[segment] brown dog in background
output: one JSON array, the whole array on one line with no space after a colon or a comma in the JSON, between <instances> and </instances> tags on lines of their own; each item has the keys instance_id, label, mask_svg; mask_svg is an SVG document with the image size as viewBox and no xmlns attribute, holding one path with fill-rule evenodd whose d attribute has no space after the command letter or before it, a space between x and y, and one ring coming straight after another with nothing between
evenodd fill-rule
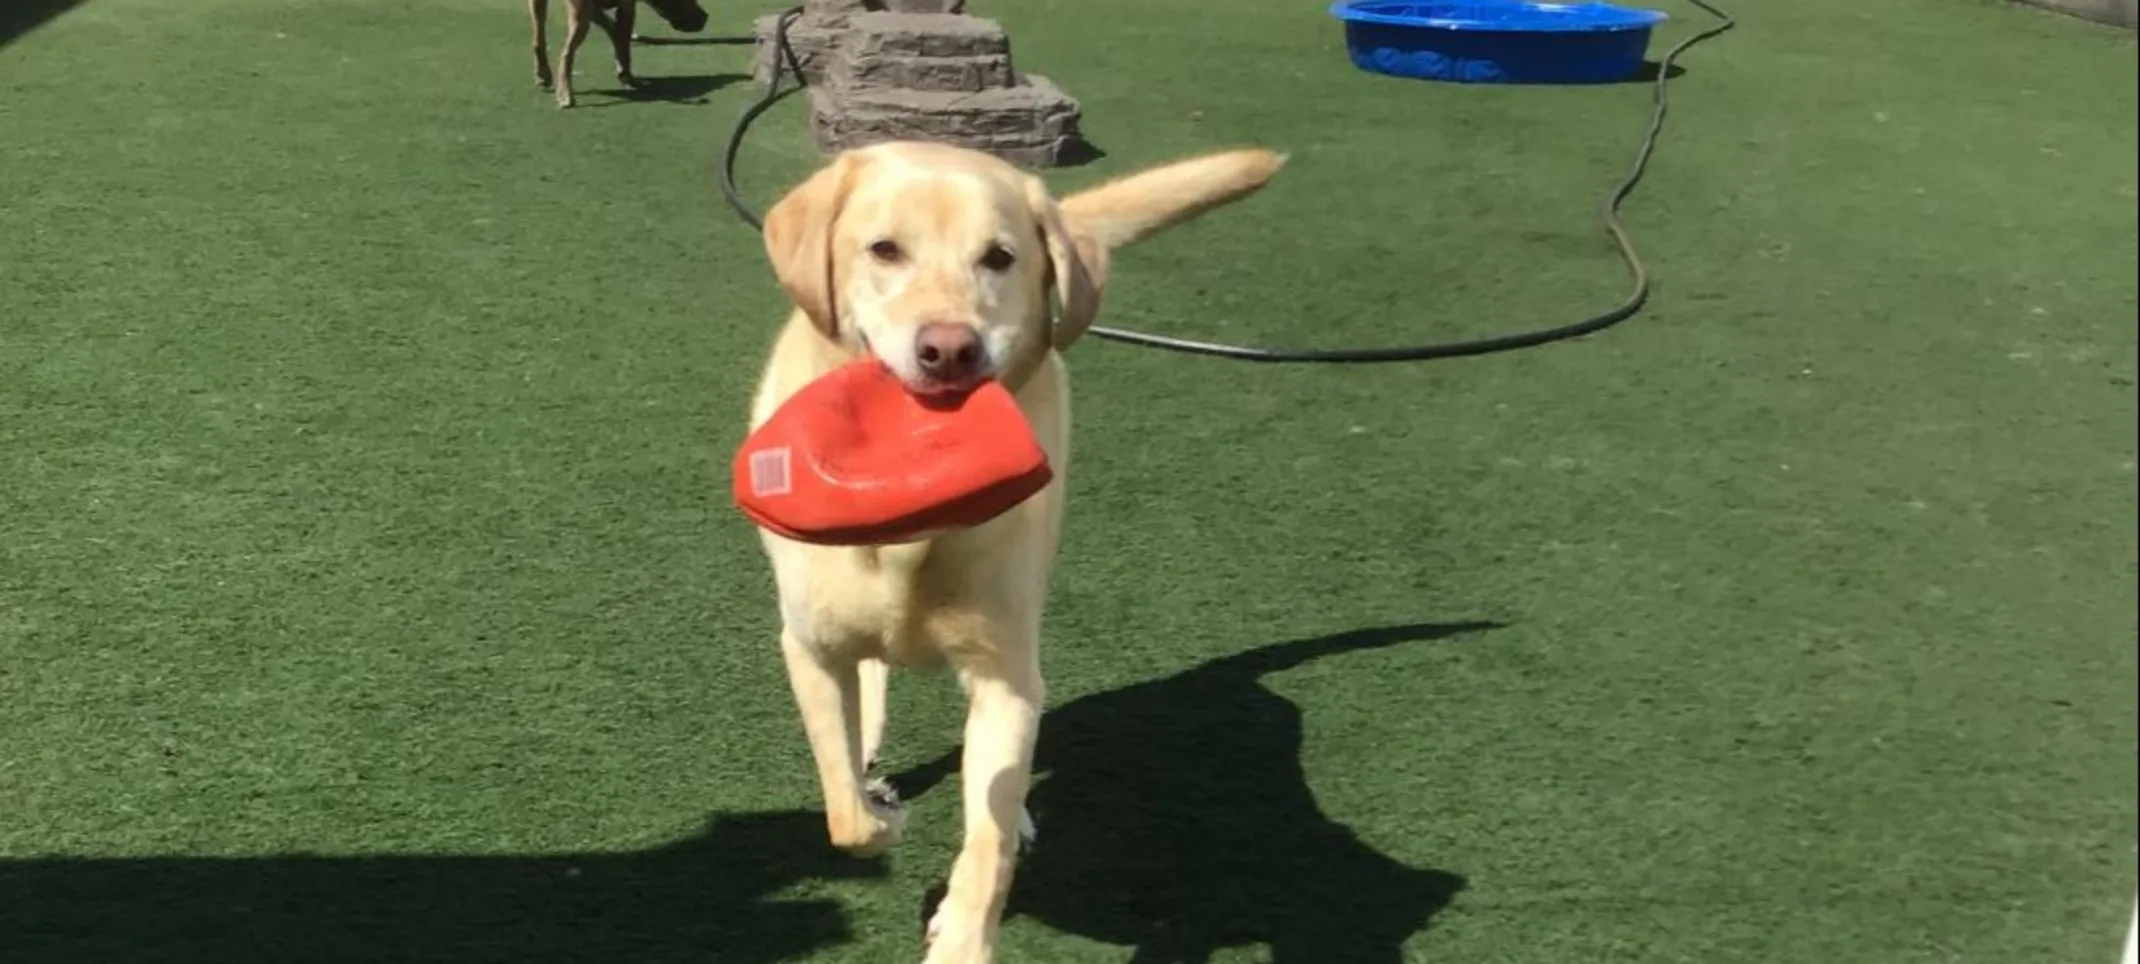
<instances>
[{"instance_id":1,"label":"brown dog in background","mask_svg":"<svg viewBox=\"0 0 2140 964\"><path fill-rule=\"evenodd\" d=\"M1042 614L1064 514L1070 426L1069 392L1062 354L1095 322L1115 250L1258 191L1286 159L1265 149L1223 151L1154 166L1056 200L1040 179L989 155L946 145L894 141L843 153L776 202L764 219L764 241L776 277L794 305L763 367L749 422L757 428L798 389L846 362L873 356L918 394L957 393L992 379L1013 393L1054 467L1055 479L1041 492L985 524L902 544L859 547L815 546L760 531L778 586L782 652L823 797L830 843L856 855L876 855L901 838L904 816L893 793L867 776L884 738L888 672L895 666L948 666L964 687L968 705L961 762L963 840L943 898L929 919L926 964L990 964L1020 843L1033 833L1024 811L1044 694L1040 665Z\"/></svg>"},{"instance_id":2,"label":"brown dog in background","mask_svg":"<svg viewBox=\"0 0 2140 964\"><path fill-rule=\"evenodd\" d=\"M527 0L533 31L533 51L537 84L547 90L554 86L558 107L567 109L575 104L572 80L576 55L590 26L600 25L611 39L618 80L628 87L639 85L631 69L631 45L639 0L565 0L567 34L554 77L547 50L547 21L549 0ZM696 0L644 0L670 27L684 33L697 33L707 25L708 15Z\"/></svg>"}]
</instances>

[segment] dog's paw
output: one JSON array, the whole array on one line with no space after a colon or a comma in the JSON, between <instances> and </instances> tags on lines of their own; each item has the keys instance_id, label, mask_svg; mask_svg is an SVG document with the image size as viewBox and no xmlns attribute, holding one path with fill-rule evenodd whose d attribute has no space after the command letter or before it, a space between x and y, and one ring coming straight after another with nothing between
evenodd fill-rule
<instances>
[{"instance_id":1,"label":"dog's paw","mask_svg":"<svg viewBox=\"0 0 2140 964\"><path fill-rule=\"evenodd\" d=\"M994 957L993 948L989 945L985 931L976 916L955 906L948 895L938 906L925 927L923 938L926 950L924 964L992 964Z\"/></svg>"},{"instance_id":2,"label":"dog's paw","mask_svg":"<svg viewBox=\"0 0 2140 964\"><path fill-rule=\"evenodd\" d=\"M880 855L898 843L903 837L907 813L888 784L882 784L881 794L876 784L882 782L873 780L867 790L855 824L843 826L840 821L830 821L828 825L833 846L853 856L866 859Z\"/></svg>"},{"instance_id":3,"label":"dog's paw","mask_svg":"<svg viewBox=\"0 0 2140 964\"><path fill-rule=\"evenodd\" d=\"M1018 849L1021 856L1031 852L1037 846L1038 830L1029 810L1021 808L1018 836Z\"/></svg>"},{"instance_id":4,"label":"dog's paw","mask_svg":"<svg viewBox=\"0 0 2140 964\"><path fill-rule=\"evenodd\" d=\"M556 104L559 109L569 109L576 106L576 98L569 88L560 88L556 98Z\"/></svg>"},{"instance_id":5,"label":"dog's paw","mask_svg":"<svg viewBox=\"0 0 2140 964\"><path fill-rule=\"evenodd\" d=\"M623 86L627 88L637 88L643 86L643 82L632 73L628 71L619 70L616 75L618 82Z\"/></svg>"}]
</instances>

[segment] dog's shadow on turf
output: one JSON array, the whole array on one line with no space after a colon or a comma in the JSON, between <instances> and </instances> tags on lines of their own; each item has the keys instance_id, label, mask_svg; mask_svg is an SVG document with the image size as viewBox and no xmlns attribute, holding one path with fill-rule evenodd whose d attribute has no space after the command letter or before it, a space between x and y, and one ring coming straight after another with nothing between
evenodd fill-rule
<instances>
[{"instance_id":1,"label":"dog's shadow on turf","mask_svg":"<svg viewBox=\"0 0 2140 964\"><path fill-rule=\"evenodd\" d=\"M784 811L717 815L700 833L668 846L625 852L446 856L412 855L0 859L0 961L51 964L154 961L212 964L659 961L773 964L853 940L846 914L834 899L779 897L788 887L813 881L882 878L885 864L848 858L829 847L821 812ZM1275 964L1395 964L1408 937L1423 929L1466 883L1454 873L1406 866L1369 846L1319 810L1300 763L1302 712L1262 684L1263 677L1321 658L1492 628L1475 624L1392 627L1275 644L1217 660L1166 678L1076 699L1045 716L1037 761L1042 776L1029 799L1041 832L1039 846L1019 866L1010 909L1060 930L1135 948L1140 964L1199 964L1223 948L1265 943ZM902 792L918 795L957 771L956 750L895 778Z\"/></svg>"},{"instance_id":2,"label":"dog's shadow on turf","mask_svg":"<svg viewBox=\"0 0 2140 964\"><path fill-rule=\"evenodd\" d=\"M580 94L600 96L604 99L583 102L580 106L589 108L652 103L699 105L708 103L711 94L733 84L749 80L749 75L724 73L719 74L652 76L639 77L637 86L616 86L604 88L582 88Z\"/></svg>"},{"instance_id":3,"label":"dog's shadow on turf","mask_svg":"<svg viewBox=\"0 0 2140 964\"><path fill-rule=\"evenodd\" d=\"M1457 873L1407 866L1375 849L1320 811L1302 768L1302 711L1262 683L1266 676L1321 658L1497 628L1482 624L1396 626L1275 644L1220 659L1159 680L1079 698L1047 713L1043 720L1029 805L1039 831L1038 844L1019 864L1006 916L1028 915L1054 929L1135 950L1134 964L1201 964L1221 949L1267 944L1272 964L1394 964L1404 958L1403 946L1467 884ZM956 750L891 779L903 795L915 796L958 771ZM941 884L923 903L926 915L941 895ZM1390 706L1390 714L1421 712L1419 707Z\"/></svg>"},{"instance_id":4,"label":"dog's shadow on turf","mask_svg":"<svg viewBox=\"0 0 2140 964\"><path fill-rule=\"evenodd\" d=\"M776 892L802 881L883 876L884 864L847 859L826 846L823 814L797 811L716 816L701 834L668 846L635 852L488 856L278 856L258 858L180 857L0 860L0 961L51 964L155 961L206 964L306 964L512 961L524 964L681 961L762 964L791 960L852 939L844 910L832 899L775 899Z\"/></svg>"},{"instance_id":5,"label":"dog's shadow on turf","mask_svg":"<svg viewBox=\"0 0 2140 964\"><path fill-rule=\"evenodd\" d=\"M67 12L86 0L0 0L0 47L5 47L24 35Z\"/></svg>"}]
</instances>

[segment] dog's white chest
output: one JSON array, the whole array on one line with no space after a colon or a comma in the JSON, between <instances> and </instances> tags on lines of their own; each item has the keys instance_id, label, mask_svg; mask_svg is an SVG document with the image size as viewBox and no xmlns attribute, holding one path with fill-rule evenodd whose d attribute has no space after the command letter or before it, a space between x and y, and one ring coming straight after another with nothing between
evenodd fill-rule
<instances>
[{"instance_id":1,"label":"dog's white chest","mask_svg":"<svg viewBox=\"0 0 2140 964\"><path fill-rule=\"evenodd\" d=\"M811 645L867 657L887 657L911 631L922 601L916 597L929 548L926 543L867 548L808 546L768 537L779 593L782 616L788 630Z\"/></svg>"}]
</instances>

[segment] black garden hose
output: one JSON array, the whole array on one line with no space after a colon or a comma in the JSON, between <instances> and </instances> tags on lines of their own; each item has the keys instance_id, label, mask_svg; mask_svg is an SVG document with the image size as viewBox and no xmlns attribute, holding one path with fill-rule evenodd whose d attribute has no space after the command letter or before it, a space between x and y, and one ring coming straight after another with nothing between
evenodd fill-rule
<instances>
[{"instance_id":1,"label":"black garden hose","mask_svg":"<svg viewBox=\"0 0 2140 964\"><path fill-rule=\"evenodd\" d=\"M1651 116L1629 169L1604 198L1600 216L1634 282L1631 293L1609 311L1560 326L1472 340L1385 348L1313 349L1273 349L1213 343L1102 326L1089 328L1091 336L1125 343L1245 361L1273 363L1364 363L1414 361L1482 355L1541 345L1598 332L1637 314L1649 295L1649 277L1620 218L1620 205L1642 179L1662 130L1668 106L1668 82L1677 58L1691 47L1735 28L1736 20L1707 0L1686 0L1715 18L1715 23L1672 46L1657 63ZM797 91L805 84L800 62L788 40L788 27L804 10L799 5L780 14L775 27L775 57L765 96L741 113L725 146L719 176L721 192L739 215L755 228L762 228L762 218L742 199L734 181L734 163L749 124L787 93L780 86L784 72L794 75Z\"/></svg>"}]
</instances>

